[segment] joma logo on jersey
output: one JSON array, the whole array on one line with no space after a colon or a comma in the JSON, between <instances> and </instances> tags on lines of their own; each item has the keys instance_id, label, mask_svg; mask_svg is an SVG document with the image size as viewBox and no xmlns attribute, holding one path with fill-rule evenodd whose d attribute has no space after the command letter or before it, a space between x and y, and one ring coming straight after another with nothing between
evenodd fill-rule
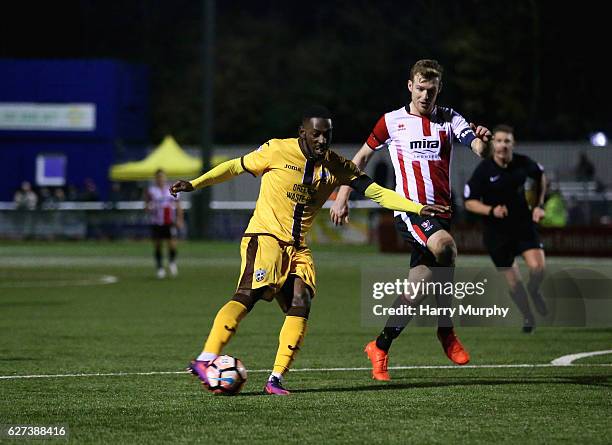
<instances>
[{"instance_id":1,"label":"joma logo on jersey","mask_svg":"<svg viewBox=\"0 0 612 445\"><path fill-rule=\"evenodd\" d=\"M285 168L293 170L300 172L301 172L301 168L299 167L288 164L287 165L286 163Z\"/></svg>"},{"instance_id":2,"label":"joma logo on jersey","mask_svg":"<svg viewBox=\"0 0 612 445\"><path fill-rule=\"evenodd\" d=\"M410 141L410 149L424 149L422 148L431 149L438 149L440 146L440 141L438 140L428 140L424 139L420 141Z\"/></svg>"}]
</instances>

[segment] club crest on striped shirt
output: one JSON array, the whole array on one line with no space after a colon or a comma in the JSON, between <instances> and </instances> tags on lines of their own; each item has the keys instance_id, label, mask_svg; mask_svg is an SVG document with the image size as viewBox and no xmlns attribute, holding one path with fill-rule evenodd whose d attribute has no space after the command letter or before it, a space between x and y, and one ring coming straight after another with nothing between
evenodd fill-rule
<instances>
[{"instance_id":1,"label":"club crest on striped shirt","mask_svg":"<svg viewBox=\"0 0 612 445\"><path fill-rule=\"evenodd\" d=\"M257 269L255 272L255 278L257 282L261 282L265 277L266 275L266 271L263 269Z\"/></svg>"},{"instance_id":2,"label":"club crest on striped shirt","mask_svg":"<svg viewBox=\"0 0 612 445\"><path fill-rule=\"evenodd\" d=\"M433 227L431 222L428 220L426 220L422 222L421 225L425 231L428 231Z\"/></svg>"}]
</instances>

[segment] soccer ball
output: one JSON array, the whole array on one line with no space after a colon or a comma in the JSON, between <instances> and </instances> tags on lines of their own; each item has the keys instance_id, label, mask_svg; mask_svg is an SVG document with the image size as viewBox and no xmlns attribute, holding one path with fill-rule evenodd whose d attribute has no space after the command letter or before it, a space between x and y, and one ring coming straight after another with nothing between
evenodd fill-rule
<instances>
[{"instance_id":1,"label":"soccer ball","mask_svg":"<svg viewBox=\"0 0 612 445\"><path fill-rule=\"evenodd\" d=\"M237 358L227 355L222 355L217 357L207 366L206 373L208 384L208 389L216 394L235 395L242 389L247 379L247 372L242 362Z\"/></svg>"}]
</instances>

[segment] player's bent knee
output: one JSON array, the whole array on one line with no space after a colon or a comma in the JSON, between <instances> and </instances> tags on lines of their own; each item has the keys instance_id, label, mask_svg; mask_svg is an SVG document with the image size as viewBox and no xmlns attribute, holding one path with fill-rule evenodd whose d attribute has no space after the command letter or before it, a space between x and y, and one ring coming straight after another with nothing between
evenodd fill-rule
<instances>
[{"instance_id":1,"label":"player's bent knee","mask_svg":"<svg viewBox=\"0 0 612 445\"><path fill-rule=\"evenodd\" d=\"M310 306L311 298L309 291L305 289L302 289L302 290L298 292L294 292L293 298L292 301L292 306Z\"/></svg>"},{"instance_id":2,"label":"player's bent knee","mask_svg":"<svg viewBox=\"0 0 612 445\"><path fill-rule=\"evenodd\" d=\"M257 290L238 290L232 298L232 300L240 303L246 307L249 313L255 304L261 297L261 293L258 288Z\"/></svg>"},{"instance_id":3,"label":"player's bent knee","mask_svg":"<svg viewBox=\"0 0 612 445\"><path fill-rule=\"evenodd\" d=\"M529 266L529 270L530 274L535 275L543 274L544 272L544 264L543 264L537 263L539 264L531 265Z\"/></svg>"},{"instance_id":4,"label":"player's bent knee","mask_svg":"<svg viewBox=\"0 0 612 445\"><path fill-rule=\"evenodd\" d=\"M309 315L311 304L311 300L312 298L310 292L307 288L302 288L294 292L293 298L289 309L286 314L289 316L295 316L305 318L307 319Z\"/></svg>"}]
</instances>

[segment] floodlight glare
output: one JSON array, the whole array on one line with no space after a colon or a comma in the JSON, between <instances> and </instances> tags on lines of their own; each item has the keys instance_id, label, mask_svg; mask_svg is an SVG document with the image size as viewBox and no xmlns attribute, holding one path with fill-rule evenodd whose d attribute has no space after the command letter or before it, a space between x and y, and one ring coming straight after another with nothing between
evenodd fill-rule
<instances>
[{"instance_id":1,"label":"floodlight glare","mask_svg":"<svg viewBox=\"0 0 612 445\"><path fill-rule=\"evenodd\" d=\"M602 132L596 132L591 135L590 140L592 145L598 147L603 147L607 145L607 139L606 135Z\"/></svg>"}]
</instances>

